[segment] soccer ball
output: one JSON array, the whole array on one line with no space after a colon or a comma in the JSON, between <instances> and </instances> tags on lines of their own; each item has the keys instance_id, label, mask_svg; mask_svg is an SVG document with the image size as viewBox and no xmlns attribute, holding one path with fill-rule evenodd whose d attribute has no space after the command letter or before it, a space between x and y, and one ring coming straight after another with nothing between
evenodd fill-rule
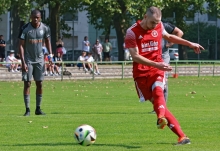
<instances>
[{"instance_id":1,"label":"soccer ball","mask_svg":"<svg viewBox=\"0 0 220 151\"><path fill-rule=\"evenodd\" d=\"M88 146L93 144L95 142L96 138L96 132L95 130L92 126L88 125L79 125L81 126L77 127L74 133L74 137L77 143L84 146Z\"/></svg>"}]
</instances>

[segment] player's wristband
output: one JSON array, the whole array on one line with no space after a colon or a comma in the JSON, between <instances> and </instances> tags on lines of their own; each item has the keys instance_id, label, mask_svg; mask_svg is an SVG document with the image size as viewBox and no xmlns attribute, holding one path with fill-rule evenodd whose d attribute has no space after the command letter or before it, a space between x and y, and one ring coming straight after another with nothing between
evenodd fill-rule
<instances>
[{"instance_id":1,"label":"player's wristband","mask_svg":"<svg viewBox=\"0 0 220 151\"><path fill-rule=\"evenodd\" d=\"M54 56L52 54L48 54L50 55L48 56L52 58Z\"/></svg>"}]
</instances>

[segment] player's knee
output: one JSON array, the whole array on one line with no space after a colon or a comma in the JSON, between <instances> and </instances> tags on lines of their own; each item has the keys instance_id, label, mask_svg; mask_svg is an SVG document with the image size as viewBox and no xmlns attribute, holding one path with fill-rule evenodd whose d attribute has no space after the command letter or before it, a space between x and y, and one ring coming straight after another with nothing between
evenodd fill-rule
<instances>
[{"instance_id":1,"label":"player's knee","mask_svg":"<svg viewBox=\"0 0 220 151\"><path fill-rule=\"evenodd\" d=\"M154 93L152 93L153 97L153 98L157 98L163 96L163 88L159 86L158 86L154 87L154 88L152 92Z\"/></svg>"},{"instance_id":2,"label":"player's knee","mask_svg":"<svg viewBox=\"0 0 220 151\"><path fill-rule=\"evenodd\" d=\"M29 80L28 82L24 82L25 89L26 88L30 88L31 84L31 82Z\"/></svg>"},{"instance_id":3,"label":"player's knee","mask_svg":"<svg viewBox=\"0 0 220 151\"><path fill-rule=\"evenodd\" d=\"M36 84L37 88L42 88L42 81L36 81Z\"/></svg>"}]
</instances>

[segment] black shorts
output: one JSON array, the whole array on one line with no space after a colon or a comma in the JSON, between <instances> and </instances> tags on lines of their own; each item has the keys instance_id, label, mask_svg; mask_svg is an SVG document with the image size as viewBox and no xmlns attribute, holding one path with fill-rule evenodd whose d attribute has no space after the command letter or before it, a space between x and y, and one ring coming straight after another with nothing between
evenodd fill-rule
<instances>
[{"instance_id":1,"label":"black shorts","mask_svg":"<svg viewBox=\"0 0 220 151\"><path fill-rule=\"evenodd\" d=\"M106 58L110 58L110 52L103 52L104 56L104 60Z\"/></svg>"},{"instance_id":2,"label":"black shorts","mask_svg":"<svg viewBox=\"0 0 220 151\"><path fill-rule=\"evenodd\" d=\"M5 52L4 51L0 51L0 58L5 58Z\"/></svg>"}]
</instances>

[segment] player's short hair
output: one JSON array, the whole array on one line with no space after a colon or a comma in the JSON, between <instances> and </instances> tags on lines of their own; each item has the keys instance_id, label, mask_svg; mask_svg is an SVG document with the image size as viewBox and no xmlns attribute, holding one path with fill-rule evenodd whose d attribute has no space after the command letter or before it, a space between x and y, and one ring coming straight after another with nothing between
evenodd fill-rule
<instances>
[{"instance_id":1,"label":"player's short hair","mask_svg":"<svg viewBox=\"0 0 220 151\"><path fill-rule=\"evenodd\" d=\"M149 16L156 15L157 17L161 17L162 15L161 11L158 7L152 6L149 8L147 8L146 14Z\"/></svg>"},{"instance_id":2,"label":"player's short hair","mask_svg":"<svg viewBox=\"0 0 220 151\"><path fill-rule=\"evenodd\" d=\"M31 15L35 15L40 14L41 16L41 12L38 10L36 9L31 11Z\"/></svg>"}]
</instances>

